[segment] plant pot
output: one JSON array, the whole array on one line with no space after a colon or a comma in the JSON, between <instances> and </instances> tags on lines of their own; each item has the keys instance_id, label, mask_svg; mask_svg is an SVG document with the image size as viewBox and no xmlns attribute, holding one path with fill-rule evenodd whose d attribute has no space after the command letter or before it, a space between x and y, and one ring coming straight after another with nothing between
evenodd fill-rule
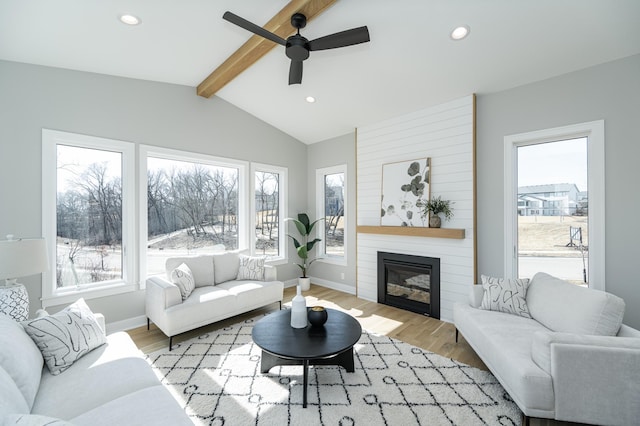
<instances>
[{"instance_id":1,"label":"plant pot","mask_svg":"<svg viewBox=\"0 0 640 426\"><path fill-rule=\"evenodd\" d=\"M298 284L300 287L302 291L308 291L310 288L310 278L306 277L299 277L298 280Z\"/></svg>"},{"instance_id":2,"label":"plant pot","mask_svg":"<svg viewBox=\"0 0 640 426\"><path fill-rule=\"evenodd\" d=\"M437 215L431 215L429 219L429 227L434 228L440 228L441 226L441 218Z\"/></svg>"}]
</instances>

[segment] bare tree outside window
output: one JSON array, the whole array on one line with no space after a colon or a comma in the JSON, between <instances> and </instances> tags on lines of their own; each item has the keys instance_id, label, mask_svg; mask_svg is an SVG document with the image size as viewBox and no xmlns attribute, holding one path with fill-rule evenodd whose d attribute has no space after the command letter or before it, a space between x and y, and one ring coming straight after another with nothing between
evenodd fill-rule
<instances>
[{"instance_id":1,"label":"bare tree outside window","mask_svg":"<svg viewBox=\"0 0 640 426\"><path fill-rule=\"evenodd\" d=\"M271 257L279 256L279 229L280 207L279 202L280 192L280 174L275 172L255 171L255 253Z\"/></svg>"},{"instance_id":2,"label":"bare tree outside window","mask_svg":"<svg viewBox=\"0 0 640 426\"><path fill-rule=\"evenodd\" d=\"M147 254L147 273L154 274L163 272L166 258L174 256L238 249L238 186L239 172L237 168L151 157L147 158L147 211L148 231Z\"/></svg>"},{"instance_id":3,"label":"bare tree outside window","mask_svg":"<svg viewBox=\"0 0 640 426\"><path fill-rule=\"evenodd\" d=\"M56 288L77 286L122 278L122 154L103 150L61 145L57 145L56 258Z\"/></svg>"},{"instance_id":4,"label":"bare tree outside window","mask_svg":"<svg viewBox=\"0 0 640 426\"><path fill-rule=\"evenodd\" d=\"M344 173L336 173L332 174L326 174L324 180L324 184L325 234L325 251L327 255L340 256L344 256Z\"/></svg>"}]
</instances>

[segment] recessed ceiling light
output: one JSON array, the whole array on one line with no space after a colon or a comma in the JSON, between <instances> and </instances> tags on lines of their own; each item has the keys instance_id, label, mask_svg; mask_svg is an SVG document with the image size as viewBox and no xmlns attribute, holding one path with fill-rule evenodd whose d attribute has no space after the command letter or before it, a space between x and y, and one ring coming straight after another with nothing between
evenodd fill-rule
<instances>
[{"instance_id":1,"label":"recessed ceiling light","mask_svg":"<svg viewBox=\"0 0 640 426\"><path fill-rule=\"evenodd\" d=\"M470 28L469 27L465 25L466 26L461 26L457 27L451 32L450 37L454 40L461 40L468 36L470 32Z\"/></svg>"},{"instance_id":2,"label":"recessed ceiling light","mask_svg":"<svg viewBox=\"0 0 640 426\"><path fill-rule=\"evenodd\" d=\"M122 23L133 26L141 24L141 20L137 17L133 15L128 14L124 14L119 17L119 18Z\"/></svg>"},{"instance_id":3,"label":"recessed ceiling light","mask_svg":"<svg viewBox=\"0 0 640 426\"><path fill-rule=\"evenodd\" d=\"M307 95L306 100L308 103L312 103L316 102L316 99L312 96L308 96Z\"/></svg>"}]
</instances>

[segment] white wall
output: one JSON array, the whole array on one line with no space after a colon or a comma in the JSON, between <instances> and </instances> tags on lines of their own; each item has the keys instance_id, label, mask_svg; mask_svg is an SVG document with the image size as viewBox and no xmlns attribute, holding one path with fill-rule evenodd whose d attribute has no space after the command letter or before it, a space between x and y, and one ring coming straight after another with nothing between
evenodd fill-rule
<instances>
[{"instance_id":1,"label":"white wall","mask_svg":"<svg viewBox=\"0 0 640 426\"><path fill-rule=\"evenodd\" d=\"M640 139L639 135L640 103L640 54L539 82L492 94L479 94L477 98L478 230L478 257L479 273L500 276L504 270L503 247L504 226L503 207L503 136L604 119L605 125L606 271L606 290L623 298L626 303L624 323L640 329L640 280L637 266L640 255L640 235L638 216L640 209L640 198L636 194L640 176Z\"/></svg>"},{"instance_id":2,"label":"white wall","mask_svg":"<svg viewBox=\"0 0 640 426\"><path fill-rule=\"evenodd\" d=\"M41 237L41 129L45 128L208 154L287 167L289 171L289 212L306 210L306 145L217 97L207 99L197 96L196 88L9 62L0 60L0 205L0 235L13 234L19 237ZM144 291L136 292L90 300L88 304L94 310L104 313L108 323L144 316ZM40 276L22 278L30 295L32 314L40 305L41 289ZM297 267L289 265L278 266L279 277L285 280L297 277ZM50 307L52 313L61 307Z\"/></svg>"},{"instance_id":3,"label":"white wall","mask_svg":"<svg viewBox=\"0 0 640 426\"><path fill-rule=\"evenodd\" d=\"M438 196L453 201L453 218L449 221L443 221L443 227L465 229L465 240L409 236L398 236L357 233L357 293L360 298L377 301L377 251L383 251L440 258L441 268L441 319L451 321L453 302L467 300L470 285L474 284L473 157L473 96L464 98L395 118L370 126L357 128L357 225L380 226L382 170L383 164L431 157L431 197Z\"/></svg>"}]
</instances>

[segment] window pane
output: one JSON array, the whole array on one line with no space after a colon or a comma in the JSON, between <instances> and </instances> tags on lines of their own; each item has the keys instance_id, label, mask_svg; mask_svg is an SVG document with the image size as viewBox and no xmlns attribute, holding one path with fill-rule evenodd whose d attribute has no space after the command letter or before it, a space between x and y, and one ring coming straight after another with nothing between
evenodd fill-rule
<instances>
[{"instance_id":1,"label":"window pane","mask_svg":"<svg viewBox=\"0 0 640 426\"><path fill-rule=\"evenodd\" d=\"M273 172L268 172L256 171L255 174L255 236L255 253L272 257L279 256L279 215L280 211L279 200L279 190L280 174Z\"/></svg>"},{"instance_id":2,"label":"window pane","mask_svg":"<svg viewBox=\"0 0 640 426\"><path fill-rule=\"evenodd\" d=\"M344 256L344 173L325 174L324 186L325 230L325 250L327 255L340 256Z\"/></svg>"},{"instance_id":3,"label":"window pane","mask_svg":"<svg viewBox=\"0 0 640 426\"><path fill-rule=\"evenodd\" d=\"M148 157L147 182L148 211L147 274L163 273L165 261L168 257L237 249L238 245L238 225L237 221L238 203L238 184L239 172L237 168L217 166L200 163Z\"/></svg>"},{"instance_id":4,"label":"window pane","mask_svg":"<svg viewBox=\"0 0 640 426\"><path fill-rule=\"evenodd\" d=\"M57 225L56 262L56 288L69 287L123 278L122 236L122 154L103 150L57 145L57 180L56 221Z\"/></svg>"}]
</instances>

